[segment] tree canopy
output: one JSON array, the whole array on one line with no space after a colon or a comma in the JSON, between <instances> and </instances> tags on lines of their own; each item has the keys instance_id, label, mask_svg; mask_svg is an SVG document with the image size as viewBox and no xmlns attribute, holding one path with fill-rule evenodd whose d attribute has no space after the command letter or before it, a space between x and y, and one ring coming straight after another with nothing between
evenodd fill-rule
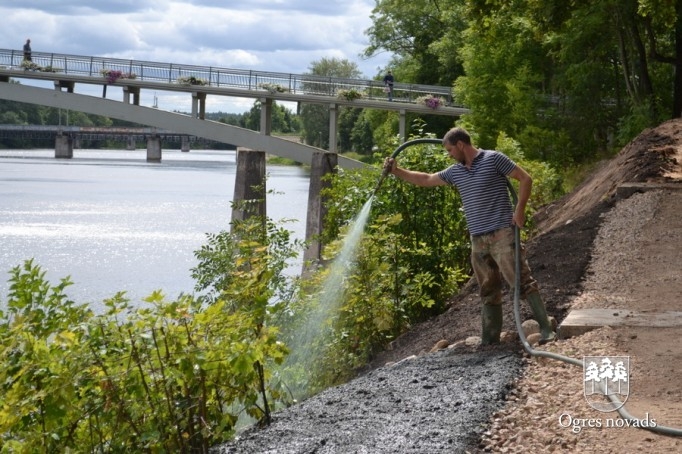
<instances>
[{"instance_id":1,"label":"tree canopy","mask_svg":"<svg viewBox=\"0 0 682 454\"><path fill-rule=\"evenodd\" d=\"M462 121L477 134L480 146L493 147L500 131L517 140L529 158L545 160L561 166L585 161L621 146L645 128L682 114L682 4L669 0L578 0L573 2L528 0L378 0L372 15L373 24L366 32L370 40L364 56L371 56L384 51L393 52L392 68L398 79L405 82L453 85L458 102L472 110Z\"/></svg>"}]
</instances>

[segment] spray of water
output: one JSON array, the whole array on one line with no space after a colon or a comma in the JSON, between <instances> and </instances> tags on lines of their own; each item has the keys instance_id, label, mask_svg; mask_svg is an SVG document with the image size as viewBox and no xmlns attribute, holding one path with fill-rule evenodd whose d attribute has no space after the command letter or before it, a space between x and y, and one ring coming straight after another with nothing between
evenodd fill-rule
<instances>
[{"instance_id":1,"label":"spray of water","mask_svg":"<svg viewBox=\"0 0 682 454\"><path fill-rule=\"evenodd\" d=\"M314 346L319 345L316 340L322 335L328 322L338 311L344 297L343 286L345 280L349 274L369 216L374 196L371 196L351 224L343 242L341 251L331 264L329 273L323 283L319 297L319 303L305 324L295 342L290 346L292 353L291 357L297 358L299 369L306 371L312 371L312 367L324 353Z\"/></svg>"}]
</instances>

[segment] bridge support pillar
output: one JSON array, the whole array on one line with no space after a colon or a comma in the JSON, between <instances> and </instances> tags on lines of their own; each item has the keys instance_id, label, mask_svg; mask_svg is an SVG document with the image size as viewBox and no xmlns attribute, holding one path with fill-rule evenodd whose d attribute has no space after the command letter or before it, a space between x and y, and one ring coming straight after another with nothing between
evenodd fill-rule
<instances>
[{"instance_id":1,"label":"bridge support pillar","mask_svg":"<svg viewBox=\"0 0 682 454\"><path fill-rule=\"evenodd\" d=\"M54 81L55 90L62 91L62 88L66 88L67 92L69 93L73 93L74 91L75 82L73 81L66 81L60 80L58 81Z\"/></svg>"},{"instance_id":2,"label":"bridge support pillar","mask_svg":"<svg viewBox=\"0 0 682 454\"><path fill-rule=\"evenodd\" d=\"M160 162L162 157L161 140L158 135L154 135L147 138L147 162Z\"/></svg>"},{"instance_id":3,"label":"bridge support pillar","mask_svg":"<svg viewBox=\"0 0 682 454\"><path fill-rule=\"evenodd\" d=\"M194 118L205 119L205 107L206 93L196 92L192 92L192 117Z\"/></svg>"},{"instance_id":4,"label":"bridge support pillar","mask_svg":"<svg viewBox=\"0 0 682 454\"><path fill-rule=\"evenodd\" d=\"M261 108L260 129L260 133L264 135L271 135L272 127L272 104L273 100L270 98L261 98Z\"/></svg>"},{"instance_id":5,"label":"bridge support pillar","mask_svg":"<svg viewBox=\"0 0 682 454\"><path fill-rule=\"evenodd\" d=\"M126 104L130 104L130 96L133 95L133 104L139 106L140 98L140 87L136 87L124 86L123 89L123 102Z\"/></svg>"},{"instance_id":6,"label":"bridge support pillar","mask_svg":"<svg viewBox=\"0 0 682 454\"><path fill-rule=\"evenodd\" d=\"M69 159L73 157L73 142L71 137L67 135L59 134L56 136L55 151L55 158L64 158Z\"/></svg>"},{"instance_id":7,"label":"bridge support pillar","mask_svg":"<svg viewBox=\"0 0 682 454\"><path fill-rule=\"evenodd\" d=\"M181 136L181 151L184 152L188 152L190 151L189 136Z\"/></svg>"},{"instance_id":8,"label":"bridge support pillar","mask_svg":"<svg viewBox=\"0 0 682 454\"><path fill-rule=\"evenodd\" d=\"M329 152L333 153L337 153L337 136L338 116L339 106L332 102L329 106L329 144L328 148Z\"/></svg>"},{"instance_id":9,"label":"bridge support pillar","mask_svg":"<svg viewBox=\"0 0 682 454\"><path fill-rule=\"evenodd\" d=\"M126 150L132 151L136 149L136 143L135 136L131 135L129 136L128 136L126 144Z\"/></svg>"},{"instance_id":10,"label":"bridge support pillar","mask_svg":"<svg viewBox=\"0 0 682 454\"><path fill-rule=\"evenodd\" d=\"M231 218L234 221L244 220L252 216L257 215L265 218L266 214L266 191L265 168L266 155L265 151L255 151L240 147L237 150L237 166L233 199L233 206Z\"/></svg>"},{"instance_id":11,"label":"bridge support pillar","mask_svg":"<svg viewBox=\"0 0 682 454\"><path fill-rule=\"evenodd\" d=\"M309 246L304 252L303 260L304 258L303 272L304 274L315 266L322 259L322 250L324 245L319 241L319 237L323 229L323 221L327 213L327 202L321 195L322 190L330 185L330 182L326 181L324 177L330 173L335 173L338 165L338 156L336 153L314 152L312 157L311 164L310 181L307 213L306 234L306 240L309 241Z\"/></svg>"},{"instance_id":12,"label":"bridge support pillar","mask_svg":"<svg viewBox=\"0 0 682 454\"><path fill-rule=\"evenodd\" d=\"M399 112L399 133L400 141L404 143L406 139L406 112L403 108Z\"/></svg>"}]
</instances>

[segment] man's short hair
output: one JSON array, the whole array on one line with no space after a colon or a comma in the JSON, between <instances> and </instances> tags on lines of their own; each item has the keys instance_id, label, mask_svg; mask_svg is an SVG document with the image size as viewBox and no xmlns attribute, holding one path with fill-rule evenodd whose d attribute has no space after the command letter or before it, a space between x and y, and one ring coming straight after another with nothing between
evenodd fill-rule
<instances>
[{"instance_id":1,"label":"man's short hair","mask_svg":"<svg viewBox=\"0 0 682 454\"><path fill-rule=\"evenodd\" d=\"M443 145L450 144L454 145L459 141L461 141L468 145L471 145L471 138L468 132L464 129L460 127L456 127L449 130L444 136L442 141Z\"/></svg>"}]
</instances>

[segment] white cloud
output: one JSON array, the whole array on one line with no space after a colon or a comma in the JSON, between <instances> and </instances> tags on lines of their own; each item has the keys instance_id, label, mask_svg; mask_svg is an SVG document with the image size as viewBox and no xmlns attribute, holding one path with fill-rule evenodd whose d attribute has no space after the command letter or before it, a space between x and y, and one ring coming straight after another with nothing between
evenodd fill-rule
<instances>
[{"instance_id":1,"label":"white cloud","mask_svg":"<svg viewBox=\"0 0 682 454\"><path fill-rule=\"evenodd\" d=\"M164 0L112 0L97 2L81 0L5 0L0 6L5 25L1 48L20 49L26 38L31 38L34 51L117 58L300 74L309 71L311 63L325 57L341 58L356 62L366 78L373 78L388 64L389 54L363 61L360 55L369 43L364 31L372 25L369 17L375 0L341 0L326 2L315 0L245 0L228 2L221 0L172 1Z\"/></svg>"}]
</instances>

